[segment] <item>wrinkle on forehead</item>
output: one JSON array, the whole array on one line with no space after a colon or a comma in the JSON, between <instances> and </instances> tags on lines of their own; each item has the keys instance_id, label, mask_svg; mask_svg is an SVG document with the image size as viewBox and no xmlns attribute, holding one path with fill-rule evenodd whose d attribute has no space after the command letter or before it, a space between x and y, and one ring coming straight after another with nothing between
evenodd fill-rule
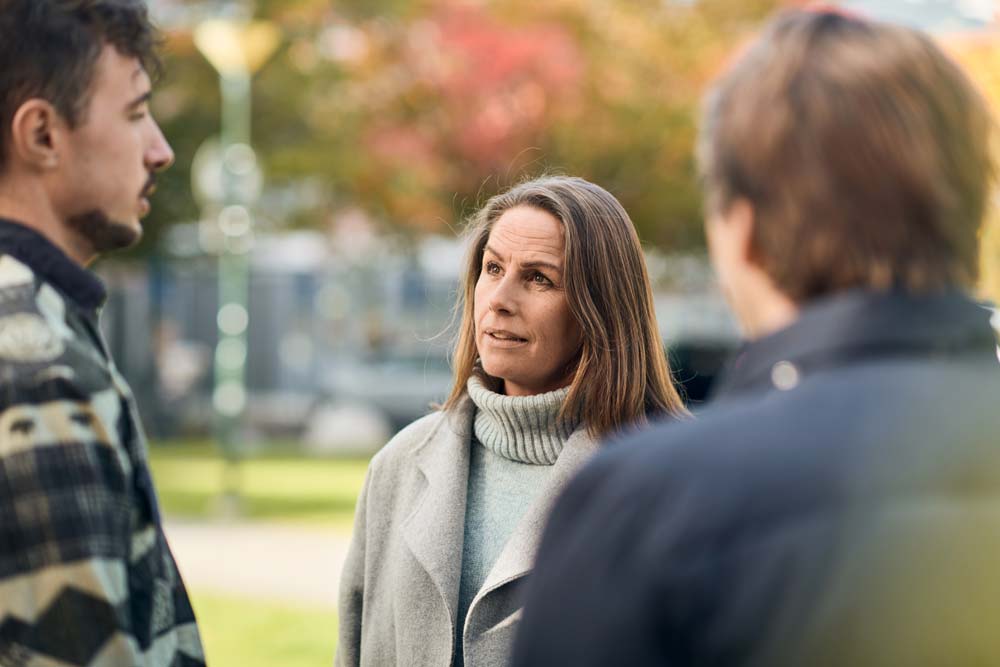
<instances>
[{"instance_id":1,"label":"wrinkle on forehead","mask_svg":"<svg viewBox=\"0 0 1000 667\"><path fill-rule=\"evenodd\" d=\"M562 224L550 214L536 209L520 207L505 212L495 224L490 234L488 242L490 249L500 254L503 260L514 254L539 259L544 258L561 266L565 248L565 234Z\"/></svg>"}]
</instances>

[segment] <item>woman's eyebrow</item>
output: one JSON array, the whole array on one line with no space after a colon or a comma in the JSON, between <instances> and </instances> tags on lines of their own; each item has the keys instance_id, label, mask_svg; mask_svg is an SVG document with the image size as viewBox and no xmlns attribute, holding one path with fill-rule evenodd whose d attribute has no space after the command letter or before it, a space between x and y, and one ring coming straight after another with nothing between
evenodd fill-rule
<instances>
[{"instance_id":1,"label":"woman's eyebrow","mask_svg":"<svg viewBox=\"0 0 1000 667\"><path fill-rule=\"evenodd\" d=\"M561 265L543 260L533 260L520 264L521 269L531 269L546 268L558 273L561 273L562 269ZM487 253L491 254L497 258L502 260L501 254L487 244L484 248L484 255Z\"/></svg>"},{"instance_id":2,"label":"woman's eyebrow","mask_svg":"<svg viewBox=\"0 0 1000 667\"><path fill-rule=\"evenodd\" d=\"M547 268L555 272L561 272L562 268L560 265L540 260L535 260L521 264L521 268L528 269Z\"/></svg>"}]
</instances>

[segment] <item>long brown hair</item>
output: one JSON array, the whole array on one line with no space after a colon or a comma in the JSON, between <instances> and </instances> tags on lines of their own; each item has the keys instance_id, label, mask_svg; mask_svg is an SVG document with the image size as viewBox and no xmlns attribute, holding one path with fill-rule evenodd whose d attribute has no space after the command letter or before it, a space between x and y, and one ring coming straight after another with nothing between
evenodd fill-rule
<instances>
[{"instance_id":1,"label":"long brown hair","mask_svg":"<svg viewBox=\"0 0 1000 667\"><path fill-rule=\"evenodd\" d=\"M547 176L524 182L493 198L474 216L469 233L471 242L457 306L462 311L453 358L454 385L442 408L452 408L465 394L467 381L474 373L492 382L478 364L474 319L474 295L482 264L484 249L494 224L506 210L526 205L549 213L562 223L565 233L565 282L568 304L581 329L583 340L573 381L562 409L565 414L579 414L592 436L599 437L662 415L677 417L688 414L674 386L656 320L651 287L640 244L633 223L620 203L607 190L577 177Z\"/></svg>"}]
</instances>

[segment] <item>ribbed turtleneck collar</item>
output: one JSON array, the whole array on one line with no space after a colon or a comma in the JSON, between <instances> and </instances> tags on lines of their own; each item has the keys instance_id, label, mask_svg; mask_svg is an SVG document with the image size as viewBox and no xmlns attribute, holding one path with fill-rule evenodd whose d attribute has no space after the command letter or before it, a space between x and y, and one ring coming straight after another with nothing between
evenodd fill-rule
<instances>
[{"instance_id":1,"label":"ribbed turtleneck collar","mask_svg":"<svg viewBox=\"0 0 1000 667\"><path fill-rule=\"evenodd\" d=\"M568 388L531 396L506 396L488 390L477 376L472 376L467 383L469 396L477 408L474 423L474 434L480 443L498 455L518 462L537 465L553 465L557 460L566 441L578 425L578 418L559 418L559 412L568 393Z\"/></svg>"}]
</instances>

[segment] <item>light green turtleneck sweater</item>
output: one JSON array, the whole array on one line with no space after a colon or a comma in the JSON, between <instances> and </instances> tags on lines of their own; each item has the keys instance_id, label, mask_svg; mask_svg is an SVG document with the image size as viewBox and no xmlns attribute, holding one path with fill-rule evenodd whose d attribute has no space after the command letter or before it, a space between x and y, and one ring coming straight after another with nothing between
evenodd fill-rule
<instances>
[{"instance_id":1,"label":"light green turtleneck sweater","mask_svg":"<svg viewBox=\"0 0 1000 667\"><path fill-rule=\"evenodd\" d=\"M498 394L487 389L474 375L467 384L468 393L476 408L471 449L456 633L456 667L464 665L461 640L468 609L517 524L543 486L566 441L578 424L575 418L559 419L558 413L568 393L567 388L534 396L514 397Z\"/></svg>"}]
</instances>

